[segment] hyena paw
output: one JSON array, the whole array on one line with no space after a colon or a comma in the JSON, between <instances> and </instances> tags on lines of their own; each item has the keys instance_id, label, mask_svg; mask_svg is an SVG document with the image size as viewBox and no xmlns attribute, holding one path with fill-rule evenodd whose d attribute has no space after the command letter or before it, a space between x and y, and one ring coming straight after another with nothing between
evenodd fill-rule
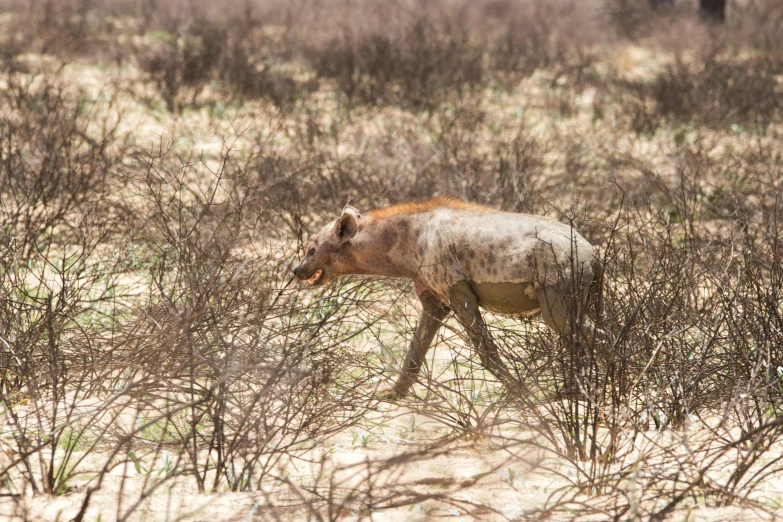
<instances>
[{"instance_id":1,"label":"hyena paw","mask_svg":"<svg viewBox=\"0 0 783 522\"><path fill-rule=\"evenodd\" d=\"M375 398L381 400L395 402L405 396L405 392L399 392L396 387L390 386L382 387L376 390L374 394Z\"/></svg>"}]
</instances>

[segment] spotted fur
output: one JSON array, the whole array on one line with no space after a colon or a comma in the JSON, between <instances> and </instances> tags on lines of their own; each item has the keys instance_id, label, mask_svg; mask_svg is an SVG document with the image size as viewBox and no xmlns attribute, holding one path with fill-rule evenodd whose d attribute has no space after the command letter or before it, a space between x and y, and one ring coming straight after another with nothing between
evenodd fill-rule
<instances>
[{"instance_id":1,"label":"spotted fur","mask_svg":"<svg viewBox=\"0 0 783 522\"><path fill-rule=\"evenodd\" d=\"M515 316L541 315L547 325L557 331L566 332L573 316L579 319L579 329L590 323L584 312L589 297L599 295L600 272L594 248L571 226L544 217L506 212L446 197L440 197L424 202L406 203L372 211L365 215L347 206L340 218L324 227L315 238L306 256L294 270L295 275L317 286L343 274L360 274L412 279L424 312L393 394L403 396L413 382L437 328L449 312L453 312L467 330L472 343L488 369L508 384L510 378L479 312L479 306L497 313ZM575 301L579 310L575 315L569 305Z\"/></svg>"}]
</instances>

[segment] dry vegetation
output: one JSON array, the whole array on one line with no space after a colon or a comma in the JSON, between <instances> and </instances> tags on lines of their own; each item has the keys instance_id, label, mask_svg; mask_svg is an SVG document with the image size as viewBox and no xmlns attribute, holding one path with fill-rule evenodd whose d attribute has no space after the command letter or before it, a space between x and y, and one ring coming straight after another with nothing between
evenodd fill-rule
<instances>
[{"instance_id":1,"label":"dry vegetation","mask_svg":"<svg viewBox=\"0 0 783 522\"><path fill-rule=\"evenodd\" d=\"M783 3L775 0L732 1L725 25L705 23L690 4L625 0L348 1L234 2L139 0L0 0L0 517L15 520L421 520L443 516L464 520L613 519L617 520L748 519L780 517L783 494ZM308 237L348 202L361 209L439 194L571 221L601 250L605 271L603 328L611 346L555 335L538 324L495 318L491 326L520 387L509 394L473 360L456 325L449 322L413 397L392 405L375 399L374 390L393 378L418 312L407 283L351 278L313 292L299 288L288 273Z\"/></svg>"}]
</instances>

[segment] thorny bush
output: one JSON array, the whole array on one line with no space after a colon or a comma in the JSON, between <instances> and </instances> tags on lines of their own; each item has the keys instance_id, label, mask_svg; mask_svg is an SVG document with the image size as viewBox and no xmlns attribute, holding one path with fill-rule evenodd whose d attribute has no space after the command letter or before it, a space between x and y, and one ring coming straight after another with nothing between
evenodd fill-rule
<instances>
[{"instance_id":1,"label":"thorny bush","mask_svg":"<svg viewBox=\"0 0 783 522\"><path fill-rule=\"evenodd\" d=\"M448 454L458 443L488 441L520 455L535 449L566 463L576 472L537 515L583 511L615 517L661 520L681 508L736 503L764 507L754 490L783 472L781 416L783 385L780 104L781 84L780 7L763 1L738 7L725 27L693 31L693 40L671 42L671 32L695 23L684 8L650 17L650 2L608 2L570 10L574 2L435 2L412 12L404 2L323 2L309 10L253 1L217 14L206 2L110 1L4 3L0 82L0 488L24 513L27 493L78 494L80 521L116 469L139 476L141 487L119 486L116 519L129 519L162 487L190 482L196 491L254 491L271 517L302 510L317 520L422 503L419 485L402 481L404 471L428 456ZM508 210L541 213L572 223L600 248L605 286L594 339L573 331L559 337L534 322L492 321L493 332L520 385L503 390L472 361L455 323L448 321L437 342L455 353L452 364L423 375L407 408L446 427L448 435L393 458L335 467L318 450L329 438L384 410L372 396L381 374L396 366L415 313L408 286L351 278L315 292L300 292L287 272L311 232L348 201L362 208L445 193ZM150 146L121 102L154 107L158 116L205 104L213 121L247 110L255 123L216 153L161 139ZM68 60L79 66L96 58L143 71L128 87L116 80L110 93L74 87ZM612 56L631 34L673 55L663 66L650 59L647 75L626 74ZM455 491L481 483L484 474L429 499L472 512ZM303 481L288 476L293 464L306 464L314 475Z\"/></svg>"}]
</instances>

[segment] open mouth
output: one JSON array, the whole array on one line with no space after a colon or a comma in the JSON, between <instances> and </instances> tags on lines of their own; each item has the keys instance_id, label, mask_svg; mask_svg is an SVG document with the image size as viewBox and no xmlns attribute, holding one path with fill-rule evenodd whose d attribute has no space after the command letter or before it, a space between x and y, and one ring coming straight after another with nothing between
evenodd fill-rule
<instances>
[{"instance_id":1,"label":"open mouth","mask_svg":"<svg viewBox=\"0 0 783 522\"><path fill-rule=\"evenodd\" d=\"M311 286L315 285L319 280L323 274L323 270L321 269L317 269L311 277L307 279L307 284Z\"/></svg>"}]
</instances>

